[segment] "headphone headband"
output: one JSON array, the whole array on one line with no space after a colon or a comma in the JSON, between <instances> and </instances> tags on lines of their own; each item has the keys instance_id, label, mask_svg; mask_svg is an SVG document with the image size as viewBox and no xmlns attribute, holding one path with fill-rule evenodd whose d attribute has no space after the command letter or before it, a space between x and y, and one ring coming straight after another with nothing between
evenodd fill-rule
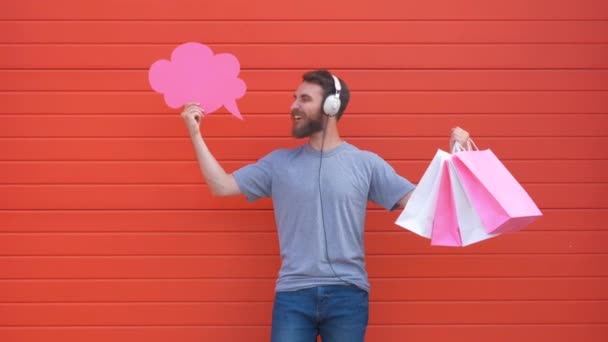
<instances>
[{"instance_id":1,"label":"headphone headband","mask_svg":"<svg viewBox=\"0 0 608 342\"><path fill-rule=\"evenodd\" d=\"M323 110L326 115L331 116L336 116L339 111L341 104L340 98L341 86L340 80L332 74L331 75L334 81L334 85L336 90L334 94L329 95L325 100L323 106Z\"/></svg>"},{"instance_id":2,"label":"headphone headband","mask_svg":"<svg viewBox=\"0 0 608 342\"><path fill-rule=\"evenodd\" d=\"M341 84L338 78L332 74L332 78L333 78L336 91L336 95L339 96L341 91Z\"/></svg>"}]
</instances>

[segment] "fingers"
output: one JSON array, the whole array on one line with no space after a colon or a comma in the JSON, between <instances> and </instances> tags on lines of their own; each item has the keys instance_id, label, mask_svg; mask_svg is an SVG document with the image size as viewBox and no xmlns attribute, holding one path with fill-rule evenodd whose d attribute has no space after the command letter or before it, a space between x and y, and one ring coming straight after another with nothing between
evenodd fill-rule
<instances>
[{"instance_id":1,"label":"fingers","mask_svg":"<svg viewBox=\"0 0 608 342\"><path fill-rule=\"evenodd\" d=\"M192 109L196 109L200 110L204 115L204 111L200 105L200 103L194 102L190 102L184 106L184 111L190 110Z\"/></svg>"},{"instance_id":2,"label":"fingers","mask_svg":"<svg viewBox=\"0 0 608 342\"><path fill-rule=\"evenodd\" d=\"M465 130L459 127L455 127L451 129L450 144L457 142L461 145L465 145L468 141L470 137L469 133Z\"/></svg>"},{"instance_id":3,"label":"fingers","mask_svg":"<svg viewBox=\"0 0 608 342\"><path fill-rule=\"evenodd\" d=\"M193 118L198 122L200 122L200 120L205 114L204 110L202 109L198 103L194 102L191 102L185 105L183 112L182 110L182 116L185 117Z\"/></svg>"},{"instance_id":4,"label":"fingers","mask_svg":"<svg viewBox=\"0 0 608 342\"><path fill-rule=\"evenodd\" d=\"M459 127L455 127L450 131L452 131L451 133L452 137L468 139L469 135L469 133L463 129Z\"/></svg>"}]
</instances>

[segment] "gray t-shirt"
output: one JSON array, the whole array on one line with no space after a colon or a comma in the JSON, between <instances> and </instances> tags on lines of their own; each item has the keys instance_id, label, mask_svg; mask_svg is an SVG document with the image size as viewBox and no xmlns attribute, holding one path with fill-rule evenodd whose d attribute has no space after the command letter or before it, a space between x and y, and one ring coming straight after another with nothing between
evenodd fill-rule
<instances>
[{"instance_id":1,"label":"gray t-shirt","mask_svg":"<svg viewBox=\"0 0 608 342\"><path fill-rule=\"evenodd\" d=\"M321 285L345 284L342 279L369 292L369 283L365 266L364 244L363 237L366 210L368 199L389 210L393 209L399 200L414 188L413 184L397 174L391 166L376 154L362 150L344 141L338 146L323 153L321 172L321 186L319 187L320 152L305 144L296 148L275 150L255 163L243 167L233 173L241 192L251 201L264 197L272 197L280 247L281 265L275 291L291 291ZM331 262L332 269L327 261L327 254ZM326 252L326 239L328 248Z\"/></svg>"}]
</instances>

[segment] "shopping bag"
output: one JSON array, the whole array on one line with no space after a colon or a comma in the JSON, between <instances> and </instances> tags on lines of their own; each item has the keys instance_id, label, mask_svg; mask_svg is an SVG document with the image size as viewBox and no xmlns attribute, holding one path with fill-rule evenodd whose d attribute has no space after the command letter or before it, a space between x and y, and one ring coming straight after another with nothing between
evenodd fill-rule
<instances>
[{"instance_id":1,"label":"shopping bag","mask_svg":"<svg viewBox=\"0 0 608 342\"><path fill-rule=\"evenodd\" d=\"M446 164L448 165L453 201L457 219L461 244L460 246L466 246L500 235L498 234L488 233L482 221L480 216L475 209L462 185L460 177L456 171L452 157Z\"/></svg>"},{"instance_id":2,"label":"shopping bag","mask_svg":"<svg viewBox=\"0 0 608 342\"><path fill-rule=\"evenodd\" d=\"M436 206L432 224L431 237L431 245L448 246L462 246L462 243L459 230L459 226L452 191L451 177L449 171L449 158L443 164L439 188L437 193Z\"/></svg>"},{"instance_id":3,"label":"shopping bag","mask_svg":"<svg viewBox=\"0 0 608 342\"><path fill-rule=\"evenodd\" d=\"M444 165L444 169L438 193L436 210L433 224L431 245L452 246L467 246L496 236L496 234L491 234L487 233L480 218L463 188L460 178L454 166L452 158L465 149L455 146L451 157L445 160Z\"/></svg>"},{"instance_id":4,"label":"shopping bag","mask_svg":"<svg viewBox=\"0 0 608 342\"><path fill-rule=\"evenodd\" d=\"M470 201L478 214L487 233L503 233L517 231L528 225L543 215L528 194L490 149L481 151L476 149L471 151L460 152L452 156L451 161L465 191Z\"/></svg>"},{"instance_id":5,"label":"shopping bag","mask_svg":"<svg viewBox=\"0 0 608 342\"><path fill-rule=\"evenodd\" d=\"M442 150L438 150L426 170L404 209L396 221L396 224L419 235L431 239L433 220L435 212L439 187L442 174L444 169L443 167L444 161L450 157L450 154Z\"/></svg>"}]
</instances>

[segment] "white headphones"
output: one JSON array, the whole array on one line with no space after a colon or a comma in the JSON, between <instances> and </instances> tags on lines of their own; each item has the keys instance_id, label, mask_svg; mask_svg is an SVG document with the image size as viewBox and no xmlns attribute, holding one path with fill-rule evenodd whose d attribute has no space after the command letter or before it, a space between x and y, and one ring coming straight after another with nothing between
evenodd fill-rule
<instances>
[{"instance_id":1,"label":"white headphones","mask_svg":"<svg viewBox=\"0 0 608 342\"><path fill-rule=\"evenodd\" d=\"M334 81L336 92L328 96L325 100L323 106L323 110L325 114L331 117L337 115L339 111L341 105L340 96L341 88L341 84L338 78L332 74L332 77Z\"/></svg>"}]
</instances>

